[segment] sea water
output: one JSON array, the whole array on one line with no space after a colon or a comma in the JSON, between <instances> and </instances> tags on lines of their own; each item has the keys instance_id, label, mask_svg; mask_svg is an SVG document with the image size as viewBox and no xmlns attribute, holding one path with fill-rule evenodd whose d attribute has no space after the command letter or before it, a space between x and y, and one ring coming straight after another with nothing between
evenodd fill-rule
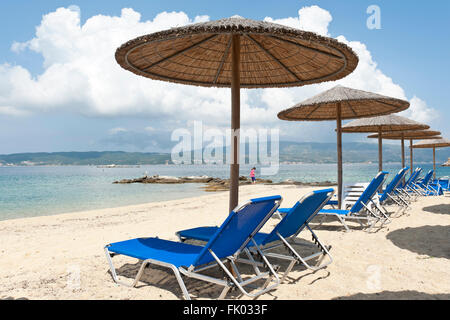
<instances>
[{"instance_id":1,"label":"sea water","mask_svg":"<svg viewBox=\"0 0 450 320\"><path fill-rule=\"evenodd\" d=\"M229 174L229 167L225 165L145 165L145 166L125 168L102 168L94 166L39 166L17 167L0 167L0 220L47 215L70 212L130 205L159 201L187 198L207 194L201 188L203 184L113 184L114 181L158 174L168 176L198 176L203 175L222 178L227 178ZM256 170L257 178L270 179L274 182L279 182L289 179L302 182L314 182L329 181L333 182L337 181L336 164L281 164L276 175L266 176L260 176L260 167ZM377 173L379 165L375 164L344 164L344 184L349 184L357 182L369 182ZM400 170L400 164L390 163L384 165L384 170L391 172L388 181ZM437 176L450 176L450 167L437 167ZM248 165L241 165L240 175L248 176L252 167ZM432 168L432 164L417 164L426 172Z\"/></svg>"}]
</instances>

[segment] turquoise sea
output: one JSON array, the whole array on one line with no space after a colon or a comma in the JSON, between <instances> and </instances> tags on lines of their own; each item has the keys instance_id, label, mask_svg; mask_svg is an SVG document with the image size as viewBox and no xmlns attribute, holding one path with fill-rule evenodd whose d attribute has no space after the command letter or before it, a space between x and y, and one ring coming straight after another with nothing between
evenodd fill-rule
<instances>
[{"instance_id":1,"label":"turquoise sea","mask_svg":"<svg viewBox=\"0 0 450 320\"><path fill-rule=\"evenodd\" d=\"M229 166L222 165L149 165L135 168L99 168L95 166L66 166L0 167L0 220L47 215L93 209L106 208L151 202L192 197L206 193L197 184L163 185L141 184L113 184L112 181L128 178L135 178L147 175L187 176L204 175L225 178L229 176ZM266 178L277 182L289 179L305 182L326 181L336 181L336 164L285 164L280 166L278 174L273 176L260 176L260 172L257 168L257 177ZM368 181L375 176L379 165L375 164L344 164L344 184ZM400 168L400 164L390 163L384 165L384 170L389 171L391 178ZM450 167L437 167L437 176L450 176ZM241 175L248 176L251 166L241 166ZM426 171L432 169L432 164L416 164Z\"/></svg>"}]
</instances>

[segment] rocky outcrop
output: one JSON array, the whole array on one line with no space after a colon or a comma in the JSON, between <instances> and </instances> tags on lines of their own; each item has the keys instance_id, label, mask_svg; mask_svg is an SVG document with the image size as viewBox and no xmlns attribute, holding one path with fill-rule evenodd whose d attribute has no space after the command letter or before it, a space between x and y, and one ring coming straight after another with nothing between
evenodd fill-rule
<instances>
[{"instance_id":1,"label":"rocky outcrop","mask_svg":"<svg viewBox=\"0 0 450 320\"><path fill-rule=\"evenodd\" d=\"M205 176L178 177L153 175L155 176L145 176L140 178L132 179L125 179L118 181L112 183L119 184L139 183L170 184L194 183L208 183L216 178Z\"/></svg>"},{"instance_id":2,"label":"rocky outcrop","mask_svg":"<svg viewBox=\"0 0 450 320\"><path fill-rule=\"evenodd\" d=\"M203 183L202 189L209 192L222 191L229 190L229 179L224 179L206 176L194 176L178 177L154 175L152 176L145 176L140 178L130 179L125 179L113 182L115 184L145 183L162 184L173 184L196 183ZM292 185L305 186L332 186L336 184L329 181L307 183L294 181L289 179L282 182L275 183L271 180L267 179L256 179L256 184ZM251 179L244 176L239 176L239 185L246 185L251 184Z\"/></svg>"},{"instance_id":3,"label":"rocky outcrop","mask_svg":"<svg viewBox=\"0 0 450 320\"><path fill-rule=\"evenodd\" d=\"M155 175L153 176L145 176L140 178L130 179L125 179L118 181L112 182L115 184L148 183L157 184L173 184L196 183L200 183L205 184L204 189L206 191L220 191L229 189L229 179L225 179L217 178L206 176L191 176L181 177L163 176ZM239 176L239 185L251 184L251 180L244 176ZM256 183L260 184L263 183L272 183L272 181L267 179L256 179Z\"/></svg>"}]
</instances>

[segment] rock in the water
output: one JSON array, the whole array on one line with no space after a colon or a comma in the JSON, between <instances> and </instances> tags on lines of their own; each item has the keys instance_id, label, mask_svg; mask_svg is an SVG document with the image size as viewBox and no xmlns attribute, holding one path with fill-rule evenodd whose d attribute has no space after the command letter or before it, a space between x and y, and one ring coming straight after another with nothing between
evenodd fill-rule
<instances>
[{"instance_id":1,"label":"rock in the water","mask_svg":"<svg viewBox=\"0 0 450 320\"><path fill-rule=\"evenodd\" d=\"M164 176L154 175L152 176L145 176L140 178L130 179L125 179L113 182L115 184L145 183L162 184L172 184L195 183L202 183L206 185L202 187L205 191L213 192L229 190L229 179L224 179L206 176L192 176L180 177ZM275 184L280 185L290 185L313 186L331 186L336 184L328 181L322 182L309 183L297 182L288 178L287 180ZM239 185L246 185L251 184L251 179L244 176L239 176ZM256 184L273 184L272 180L266 179L256 179Z\"/></svg>"}]
</instances>

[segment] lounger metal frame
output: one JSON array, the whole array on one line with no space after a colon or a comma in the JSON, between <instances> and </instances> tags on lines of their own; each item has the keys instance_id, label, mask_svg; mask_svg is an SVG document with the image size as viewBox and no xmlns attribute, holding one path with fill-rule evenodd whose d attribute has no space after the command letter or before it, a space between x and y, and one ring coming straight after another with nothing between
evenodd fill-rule
<instances>
[{"instance_id":1,"label":"lounger metal frame","mask_svg":"<svg viewBox=\"0 0 450 320\"><path fill-rule=\"evenodd\" d=\"M391 187L388 185L381 195L379 193L375 200L376 205L382 208L386 213L387 211L385 207L390 202L398 206L399 210L393 214L389 214L389 216L397 216L405 213L410 207L408 202L396 192L397 187L398 188L405 176L409 167L405 167L400 170L390 183L395 182L395 178L397 181L390 191L387 189ZM382 199L385 194L386 198Z\"/></svg>"},{"instance_id":2,"label":"lounger metal frame","mask_svg":"<svg viewBox=\"0 0 450 320\"><path fill-rule=\"evenodd\" d=\"M135 287L142 276L146 266L151 264L164 267L173 271L185 299L190 301L191 297L181 276L181 274L188 277L216 284L224 287L218 299L224 299L226 295L231 289L238 288L243 294L253 298L265 293L273 289L280 284L280 280L275 269L271 264L257 245L253 238L256 233L267 221L279 207L283 199L276 201L274 206L270 212L252 233L247 238L241 246L233 255L221 259L209 248L209 252L215 260L203 266L189 266L188 268L178 267L172 264L157 260L151 259L143 260L142 264L134 280L130 284L119 280L112 259L115 256L119 254L108 251L109 244L104 247L105 254L108 262L113 280L118 284L130 287ZM252 265L257 275L244 281L241 274L240 274L235 262L242 251L245 251L247 245L251 240L254 244L257 252L263 261L262 263L257 263L251 259L244 262ZM225 273L226 280L217 278L199 273L205 270L217 266ZM266 278L264 285L259 288L256 292L250 292L243 288L254 282ZM251 201L247 201L242 205L237 207L233 210L237 213L245 207L251 204ZM225 265L227 261L233 270L232 273ZM262 266L266 267L268 271L263 272L258 268ZM273 284L268 286L273 280Z\"/></svg>"},{"instance_id":3,"label":"lounger metal frame","mask_svg":"<svg viewBox=\"0 0 450 320\"><path fill-rule=\"evenodd\" d=\"M424 178L420 180L416 183L417 188L419 188L424 196L438 196L439 194L440 186L441 185L432 183L432 177L434 170L430 170ZM437 188L432 188L435 187Z\"/></svg>"},{"instance_id":4,"label":"lounger metal frame","mask_svg":"<svg viewBox=\"0 0 450 320\"><path fill-rule=\"evenodd\" d=\"M258 257L261 257L258 250L262 251L265 257L289 261L291 261L283 274L280 282L283 282L292 269L297 263L301 263L308 269L316 271L324 268L333 262L333 259L329 251L332 247L324 245L310 227L309 223L332 197L334 193L334 190L330 189L326 198L309 217L307 221L299 227L295 233L288 237L284 237L278 232L275 233L278 239L262 246L261 243L258 247L255 241L253 241L254 246L252 247L247 246L243 251L247 257L247 259L240 257L235 261L255 265L261 264ZM297 242L296 240L298 236L305 227L310 231L314 244L311 246L317 246L320 250L308 256L304 257L292 246L296 245L305 246L306 244ZM280 248L283 247L287 250L288 255L280 253L270 252L274 249ZM315 193L314 191L303 196L298 202L299 205ZM320 257L315 266L309 264L308 261L318 257ZM176 234L181 242L185 242L188 238L183 237L177 232ZM278 210L276 215L283 219L282 216ZM326 256L328 257L327 262L322 263Z\"/></svg>"},{"instance_id":5,"label":"lounger metal frame","mask_svg":"<svg viewBox=\"0 0 450 320\"><path fill-rule=\"evenodd\" d=\"M360 202L364 208L357 212L350 212L346 215L336 213L326 212L320 212L319 216L333 216L337 218L348 232L350 231L350 227L346 224L346 220L355 220L363 227L368 227L367 232L370 232L377 223L381 222L380 228L386 223L390 223L390 220L386 213L376 203L373 199L373 197L377 191L375 189L374 194L372 194L366 202L373 204L370 206L363 202ZM387 173L386 173L380 185L381 186L383 185L387 177ZM323 219L322 220L319 225L322 225ZM364 219L367 224L363 224ZM356 200L360 201L360 199Z\"/></svg>"},{"instance_id":6,"label":"lounger metal frame","mask_svg":"<svg viewBox=\"0 0 450 320\"><path fill-rule=\"evenodd\" d=\"M295 234L287 238L283 237L278 231L276 234L281 242L261 248L266 257L290 261L290 263L283 274L280 282L283 282L292 269L297 263L302 263L308 270L316 271L324 268L333 262L333 258L329 251L332 247L324 245L313 231L309 225L309 222L313 220L326 203L330 200L334 193L335 192L330 192L329 196L328 196L304 224L311 234L314 245L318 247L319 251L308 256L304 257L292 246L295 245L306 245L295 240L304 228L299 228ZM283 247L288 251L289 255L287 255L271 252L270 251L276 248ZM308 264L309 261L320 256L319 260L315 266ZM307 193L299 202L302 201L314 193ZM327 257L329 261L322 263L325 257ZM254 248L250 248L251 251Z\"/></svg>"}]
</instances>

